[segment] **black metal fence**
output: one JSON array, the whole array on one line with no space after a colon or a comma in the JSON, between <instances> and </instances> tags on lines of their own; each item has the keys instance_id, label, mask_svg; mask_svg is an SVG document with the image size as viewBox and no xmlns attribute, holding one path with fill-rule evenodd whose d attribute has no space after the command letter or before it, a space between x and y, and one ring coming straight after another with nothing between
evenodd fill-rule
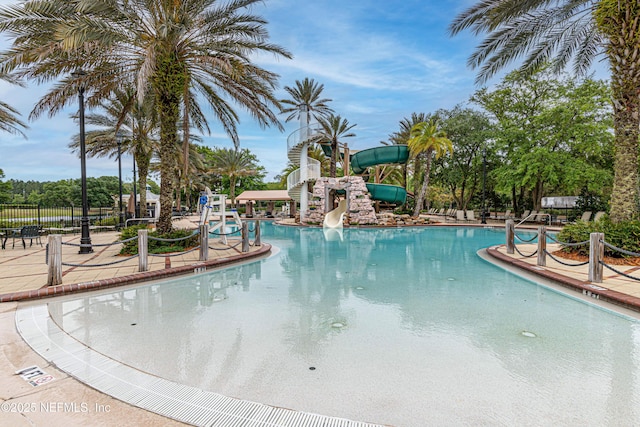
<instances>
[{"instance_id":1,"label":"black metal fence","mask_svg":"<svg viewBox=\"0 0 640 427\"><path fill-rule=\"evenodd\" d=\"M0 204L0 228L11 228L20 227L24 225L37 225L43 228L59 228L80 227L80 222L82 214L82 208L70 206L64 207L45 207L34 204ZM118 221L118 212L113 208L93 208L89 210L89 221L91 225L116 225Z\"/></svg>"}]
</instances>

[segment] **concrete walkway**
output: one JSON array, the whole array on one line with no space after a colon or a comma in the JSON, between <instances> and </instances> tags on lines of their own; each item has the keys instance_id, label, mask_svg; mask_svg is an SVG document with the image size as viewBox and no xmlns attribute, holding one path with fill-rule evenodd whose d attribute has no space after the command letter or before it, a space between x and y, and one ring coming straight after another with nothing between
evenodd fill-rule
<instances>
[{"instance_id":1,"label":"concrete walkway","mask_svg":"<svg viewBox=\"0 0 640 427\"><path fill-rule=\"evenodd\" d=\"M86 386L50 364L30 349L16 331L15 314L19 301L42 296L49 291L44 287L47 277L47 267L45 263L45 248L39 246L10 248L10 243L8 248L0 251L0 313L0 426L57 426L104 425L169 426L181 424L114 399ZM486 251L498 263L507 264L545 278L591 298L605 300L640 312L640 283L605 269L605 282L598 284L588 283L587 266L569 267L548 258L546 267L535 266L536 257L527 257L519 254L507 255L505 246L496 246ZM71 292L132 283L165 277L170 274L189 273L203 266L196 252L170 259L170 266L165 258L150 258L150 272L137 273L137 259L105 267L65 267L61 292ZM100 264L117 260L118 246L96 247L92 254L78 254L78 247L63 246L63 261L76 264ZM205 267L212 268L252 257L267 255L271 246L252 247L248 254L239 253L239 247L234 250L212 241L211 246L221 250L210 250L209 255L214 258ZM55 379L35 388L15 372L35 365ZM117 232L92 233L92 244L110 243L118 239ZM618 266L619 270L638 277L640 267ZM535 245L518 245L518 249L525 255L535 252ZM80 235L68 235L62 240L79 244ZM548 251L554 251L554 245L548 245Z\"/></svg>"}]
</instances>

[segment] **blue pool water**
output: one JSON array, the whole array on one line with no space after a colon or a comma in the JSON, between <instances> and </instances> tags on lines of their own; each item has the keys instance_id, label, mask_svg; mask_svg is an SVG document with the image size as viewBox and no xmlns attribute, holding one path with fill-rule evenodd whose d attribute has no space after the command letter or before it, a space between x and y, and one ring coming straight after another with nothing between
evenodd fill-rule
<instances>
[{"instance_id":1,"label":"blue pool water","mask_svg":"<svg viewBox=\"0 0 640 427\"><path fill-rule=\"evenodd\" d=\"M344 229L342 241L336 234L327 240L321 229L295 228L263 224L263 240L278 248L271 258L222 270L124 290L111 291L50 303L50 314L66 332L100 352L142 370L178 382L235 397L293 409L398 426L449 425L627 425L640 424L640 324L634 320L576 300L513 275L482 260L476 253L480 248L504 242L503 231L475 228Z\"/></svg>"}]
</instances>

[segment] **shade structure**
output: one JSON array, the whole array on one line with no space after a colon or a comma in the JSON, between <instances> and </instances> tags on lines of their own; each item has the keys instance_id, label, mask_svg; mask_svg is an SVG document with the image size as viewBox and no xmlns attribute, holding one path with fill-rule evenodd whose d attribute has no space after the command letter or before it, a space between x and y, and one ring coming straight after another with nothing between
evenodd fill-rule
<instances>
[{"instance_id":1,"label":"shade structure","mask_svg":"<svg viewBox=\"0 0 640 427\"><path fill-rule=\"evenodd\" d=\"M241 201L291 201L292 199L288 194L287 190L249 190L242 192L238 197L237 195L236 200Z\"/></svg>"}]
</instances>

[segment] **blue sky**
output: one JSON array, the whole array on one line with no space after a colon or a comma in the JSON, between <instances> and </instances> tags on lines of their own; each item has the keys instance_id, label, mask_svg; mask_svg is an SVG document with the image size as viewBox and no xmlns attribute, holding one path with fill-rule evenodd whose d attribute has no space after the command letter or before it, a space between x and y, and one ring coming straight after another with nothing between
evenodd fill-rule
<instances>
[{"instance_id":1,"label":"blue sky","mask_svg":"<svg viewBox=\"0 0 640 427\"><path fill-rule=\"evenodd\" d=\"M271 41L284 47L294 55L293 60L276 59L270 56L256 58L257 63L281 76L277 98L287 98L282 87L295 85L295 81L309 77L325 85L324 95L334 101L330 104L336 112L357 126L353 129L357 136L348 141L353 150L376 146L398 128L399 121L415 112L430 112L464 103L477 88L474 83L475 73L466 66L466 60L479 40L468 33L449 38L447 28L454 16L475 1L471 0L350 0L323 0L319 1L269 0L256 6L254 12L267 18ZM5 179L13 179L46 181L80 177L80 161L67 148L68 141L79 131L77 125L69 117L75 107L52 118L44 117L30 123L26 138L0 133L0 168L5 172ZM245 114L241 114L242 118L239 128L241 147L251 149L268 172L268 180L280 173L287 163L286 137L298 127L296 122L285 123L286 131L282 133L276 129L262 129ZM46 91L46 87L31 85L27 88L15 87L0 81L0 98L21 111L25 120L35 103ZM117 161L110 159L88 158L87 165L88 176L117 175ZM211 120L211 136L204 135L204 145L231 148L231 143L218 124ZM128 182L132 177L130 157L123 157L123 179ZM0 0L0 6L16 2L11 0ZM7 48L6 39L0 39L0 48Z\"/></svg>"}]
</instances>

